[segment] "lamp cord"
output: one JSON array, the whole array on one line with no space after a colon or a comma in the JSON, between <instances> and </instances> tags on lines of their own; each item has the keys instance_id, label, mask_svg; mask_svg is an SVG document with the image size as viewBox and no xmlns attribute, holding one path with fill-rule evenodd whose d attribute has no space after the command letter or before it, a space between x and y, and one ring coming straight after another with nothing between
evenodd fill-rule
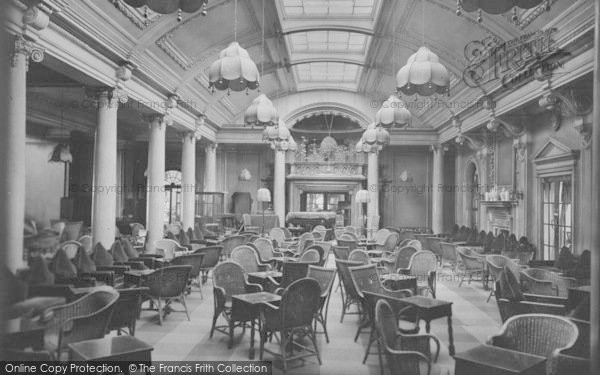
<instances>
[{"instance_id":1,"label":"lamp cord","mask_svg":"<svg viewBox=\"0 0 600 375\"><path fill-rule=\"evenodd\" d=\"M234 3L234 41L237 42L237 0L235 0Z\"/></svg>"},{"instance_id":2,"label":"lamp cord","mask_svg":"<svg viewBox=\"0 0 600 375\"><path fill-rule=\"evenodd\" d=\"M261 78L264 77L264 56L265 36L265 0L262 0L262 31L261 52Z\"/></svg>"},{"instance_id":3,"label":"lamp cord","mask_svg":"<svg viewBox=\"0 0 600 375\"><path fill-rule=\"evenodd\" d=\"M425 0L421 0L422 6L422 45L425 46Z\"/></svg>"}]
</instances>

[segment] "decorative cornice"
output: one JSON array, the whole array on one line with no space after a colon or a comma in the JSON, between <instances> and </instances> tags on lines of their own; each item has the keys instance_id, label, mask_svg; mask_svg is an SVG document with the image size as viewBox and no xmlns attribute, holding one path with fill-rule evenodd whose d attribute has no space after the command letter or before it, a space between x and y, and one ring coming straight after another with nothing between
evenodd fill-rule
<instances>
[{"instance_id":1,"label":"decorative cornice","mask_svg":"<svg viewBox=\"0 0 600 375\"><path fill-rule=\"evenodd\" d=\"M537 19L540 16L546 12L546 6L545 2L543 2L535 8L526 12L524 17L519 20L519 27L522 31L524 29ZM548 0L550 6L554 5L558 0Z\"/></svg>"},{"instance_id":2,"label":"decorative cornice","mask_svg":"<svg viewBox=\"0 0 600 375\"><path fill-rule=\"evenodd\" d=\"M110 2L126 17L138 28L141 30L143 30L161 18L160 14L148 10L147 17L136 9L126 4L119 0L107 0Z\"/></svg>"}]
</instances>

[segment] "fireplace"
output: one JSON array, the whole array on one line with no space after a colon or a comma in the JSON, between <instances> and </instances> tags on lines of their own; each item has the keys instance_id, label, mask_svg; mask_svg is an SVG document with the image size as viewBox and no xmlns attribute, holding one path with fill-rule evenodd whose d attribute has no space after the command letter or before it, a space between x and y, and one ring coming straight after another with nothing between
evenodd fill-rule
<instances>
[{"instance_id":1,"label":"fireplace","mask_svg":"<svg viewBox=\"0 0 600 375\"><path fill-rule=\"evenodd\" d=\"M514 233L514 216L513 212L516 202L508 201L482 201L481 204L486 210L486 228L481 228L487 231L491 231L495 235L497 235L503 231L507 231L510 233Z\"/></svg>"}]
</instances>

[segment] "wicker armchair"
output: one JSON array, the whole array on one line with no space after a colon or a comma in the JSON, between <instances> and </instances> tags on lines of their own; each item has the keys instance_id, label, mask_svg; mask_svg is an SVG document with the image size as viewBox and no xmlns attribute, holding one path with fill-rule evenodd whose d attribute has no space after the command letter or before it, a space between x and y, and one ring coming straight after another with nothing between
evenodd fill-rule
<instances>
[{"instance_id":1,"label":"wicker armchair","mask_svg":"<svg viewBox=\"0 0 600 375\"><path fill-rule=\"evenodd\" d=\"M299 258L299 262L308 262L318 264L320 264L321 258L320 254L319 253L316 249L311 248L304 252Z\"/></svg>"},{"instance_id":2,"label":"wicker armchair","mask_svg":"<svg viewBox=\"0 0 600 375\"><path fill-rule=\"evenodd\" d=\"M291 244L286 248L294 252L296 256L299 256L311 246L314 245L315 239L312 233L308 232L306 232L301 235L298 240L298 244Z\"/></svg>"},{"instance_id":3,"label":"wicker armchair","mask_svg":"<svg viewBox=\"0 0 600 375\"><path fill-rule=\"evenodd\" d=\"M172 311L171 306L172 302L178 302L184 307L184 311L188 320L190 319L185 299L185 293L192 267L188 265L181 266L169 266L158 269L149 274L145 277L143 286L148 288L148 296L157 306L159 321L160 326L164 318L168 313Z\"/></svg>"},{"instance_id":4,"label":"wicker armchair","mask_svg":"<svg viewBox=\"0 0 600 375\"><path fill-rule=\"evenodd\" d=\"M284 374L287 369L288 361L315 355L320 365L321 360L316 341L315 333L313 327L313 321L319 310L321 298L321 289L319 283L315 279L304 278L294 282L286 288L278 307L266 302L261 312L260 357L261 362L265 351L273 355L282 357ZM280 352L278 353L265 349L268 333L280 332ZM311 341L312 348L298 341L294 341L294 333L300 333ZM293 347L300 348L298 354L294 355ZM291 347L293 352L287 354Z\"/></svg>"},{"instance_id":5,"label":"wicker armchair","mask_svg":"<svg viewBox=\"0 0 600 375\"><path fill-rule=\"evenodd\" d=\"M364 265L371 264L371 259L369 255L365 250L357 249L352 251L351 251L348 257L348 260L354 262L358 262Z\"/></svg>"},{"instance_id":6,"label":"wicker armchair","mask_svg":"<svg viewBox=\"0 0 600 375\"><path fill-rule=\"evenodd\" d=\"M277 247L283 247L285 242L286 242L286 237L284 232L281 228L273 227L269 232L269 238L275 241Z\"/></svg>"},{"instance_id":7,"label":"wicker armchair","mask_svg":"<svg viewBox=\"0 0 600 375\"><path fill-rule=\"evenodd\" d=\"M433 366L433 362L437 361L440 349L440 343L436 336L429 334L403 334L398 331L397 318L390 304L382 299L377 302L375 309L375 324L380 340L380 345L383 346L387 359L387 364L391 374L413 375L430 374ZM432 340L436 346L436 355L432 356L430 343ZM427 372L422 371L421 364L426 365Z\"/></svg>"},{"instance_id":8,"label":"wicker armchair","mask_svg":"<svg viewBox=\"0 0 600 375\"><path fill-rule=\"evenodd\" d=\"M456 248L455 244L447 242L440 242L440 246L442 255L442 266L450 266L452 270L456 272L458 259L457 258Z\"/></svg>"},{"instance_id":9,"label":"wicker armchair","mask_svg":"<svg viewBox=\"0 0 600 375\"><path fill-rule=\"evenodd\" d=\"M317 324L321 324L327 343L329 343L329 339L327 329L327 319L329 303L332 288L336 273L336 269L325 268L318 266L310 265L306 277L314 279L319 282L321 292L320 296L321 298L318 312L315 317L314 324L314 333L321 333L317 331Z\"/></svg>"},{"instance_id":10,"label":"wicker armchair","mask_svg":"<svg viewBox=\"0 0 600 375\"><path fill-rule=\"evenodd\" d=\"M457 257L459 261L459 272L462 273L461 278L459 283L459 287L461 286L467 276L469 277L468 282L470 284L472 280L474 275L480 279L478 280L483 280L483 276L485 268L485 258L477 254L470 251L466 248L456 247Z\"/></svg>"},{"instance_id":11,"label":"wicker armchair","mask_svg":"<svg viewBox=\"0 0 600 375\"><path fill-rule=\"evenodd\" d=\"M335 259L348 260L349 255L351 251L349 247L345 246L332 246L332 249L334 253Z\"/></svg>"},{"instance_id":12,"label":"wicker armchair","mask_svg":"<svg viewBox=\"0 0 600 375\"><path fill-rule=\"evenodd\" d=\"M352 232L344 232L337 240L347 241L351 241L358 242L359 240L358 235Z\"/></svg>"},{"instance_id":13,"label":"wicker armchair","mask_svg":"<svg viewBox=\"0 0 600 375\"><path fill-rule=\"evenodd\" d=\"M421 242L417 240L413 239L408 242L406 246L411 246L415 248L420 251L424 249L423 248Z\"/></svg>"},{"instance_id":14,"label":"wicker armchair","mask_svg":"<svg viewBox=\"0 0 600 375\"><path fill-rule=\"evenodd\" d=\"M91 292L71 303L64 305L55 307L48 309L44 315L52 318L46 323L45 340L45 347L52 352L56 352L55 359L60 360L62 351L66 350L68 344L81 341L100 338L104 337L112 314L115 302L118 300L119 294L116 290L111 287L98 287L98 289Z\"/></svg>"},{"instance_id":15,"label":"wicker armchair","mask_svg":"<svg viewBox=\"0 0 600 375\"><path fill-rule=\"evenodd\" d=\"M192 267L189 273L186 289L186 293L188 294L191 292L191 288L194 284L199 288L201 293L202 284L200 280L200 274L201 268L203 264L204 253L193 253L179 256L173 259L169 264L171 266L183 266L188 265Z\"/></svg>"},{"instance_id":16,"label":"wicker armchair","mask_svg":"<svg viewBox=\"0 0 600 375\"><path fill-rule=\"evenodd\" d=\"M433 298L436 298L436 278L437 260L434 254L426 249L415 253L411 258L408 268L404 269L401 268L397 270L397 273L406 274L417 277L417 292L427 291L431 294Z\"/></svg>"},{"instance_id":17,"label":"wicker armchair","mask_svg":"<svg viewBox=\"0 0 600 375\"><path fill-rule=\"evenodd\" d=\"M557 353L573 347L577 340L579 333L577 326L567 318L553 315L543 314L527 314L510 317L503 325L498 335L491 336L487 343L494 346L549 358ZM553 361L547 361L547 367L549 371Z\"/></svg>"},{"instance_id":18,"label":"wicker armchair","mask_svg":"<svg viewBox=\"0 0 600 375\"><path fill-rule=\"evenodd\" d=\"M322 241L318 241L319 244L314 244L310 246L310 247L306 249L305 253L312 250L316 251L318 254L318 258L315 260L317 261L319 266L323 266L325 262L325 258L328 254L326 256L323 246L319 245L323 243ZM315 255L311 256L310 260L303 260L312 262L315 261L314 256Z\"/></svg>"},{"instance_id":19,"label":"wicker armchair","mask_svg":"<svg viewBox=\"0 0 600 375\"><path fill-rule=\"evenodd\" d=\"M579 334L576 342L571 348L554 351L548 361L547 366L547 374L552 375L574 374L583 375L588 375L590 371L590 322L571 318L569 318L578 328Z\"/></svg>"},{"instance_id":20,"label":"wicker armchair","mask_svg":"<svg viewBox=\"0 0 600 375\"><path fill-rule=\"evenodd\" d=\"M266 291L272 292L277 294L281 294L287 287L297 280L301 279L306 277L308 270L309 265L317 265L319 262L307 262L289 261L285 261L282 266L282 274L281 281L277 282L276 280L269 276L267 282L265 286Z\"/></svg>"},{"instance_id":21,"label":"wicker armchair","mask_svg":"<svg viewBox=\"0 0 600 375\"><path fill-rule=\"evenodd\" d=\"M402 268L403 269L408 268L413 254L415 254L418 250L413 247L409 246L405 246L396 251L393 255L387 258L382 258L382 264L386 269L390 273L395 273L398 269Z\"/></svg>"},{"instance_id":22,"label":"wicker armchair","mask_svg":"<svg viewBox=\"0 0 600 375\"><path fill-rule=\"evenodd\" d=\"M234 249L231 253L231 260L236 262L240 264L246 273L265 271L270 270L271 267L267 264L260 263L258 254L256 250L251 247L246 245L242 245Z\"/></svg>"},{"instance_id":23,"label":"wicker armchair","mask_svg":"<svg viewBox=\"0 0 600 375\"><path fill-rule=\"evenodd\" d=\"M342 323L345 315L350 314L361 314L360 298L352 279L349 268L359 266L363 264L359 262L353 262L346 260L336 259L336 265L338 276L343 287L341 292L342 302L342 309L340 322ZM358 309L356 312L348 312L353 305L356 305Z\"/></svg>"},{"instance_id":24,"label":"wicker armchair","mask_svg":"<svg viewBox=\"0 0 600 375\"><path fill-rule=\"evenodd\" d=\"M385 254L392 254L395 250L399 242L399 234L391 231L381 243L377 242L376 238L376 243L375 250L381 251Z\"/></svg>"},{"instance_id":25,"label":"wicker armchair","mask_svg":"<svg viewBox=\"0 0 600 375\"><path fill-rule=\"evenodd\" d=\"M375 265L364 265L349 268L352 280L363 310L367 319L359 325L354 340L356 342L362 330L366 328L371 327L369 340L363 360L363 365L369 356L372 343L378 339L374 325L374 312L375 306L372 299L366 297L364 292L368 292L375 293L386 296L399 299L412 296L411 290L391 290L386 288L381 284L377 270Z\"/></svg>"},{"instance_id":26,"label":"wicker armchair","mask_svg":"<svg viewBox=\"0 0 600 375\"><path fill-rule=\"evenodd\" d=\"M517 270L518 266L508 258L501 255L486 255L486 263L487 267L488 277L492 283L492 287L489 294L486 302L489 302L491 296L495 295L496 291L496 285L498 281L499 281L505 266L508 265L513 268L511 269Z\"/></svg>"},{"instance_id":27,"label":"wicker armchair","mask_svg":"<svg viewBox=\"0 0 600 375\"><path fill-rule=\"evenodd\" d=\"M525 292L535 294L567 297L568 288L577 286L577 281L573 278L567 278L559 276L557 273L539 268L529 268L521 271L521 283Z\"/></svg>"},{"instance_id":28,"label":"wicker armchair","mask_svg":"<svg viewBox=\"0 0 600 375\"><path fill-rule=\"evenodd\" d=\"M352 251L358 248L358 242L355 240L349 240L351 239L346 240L342 239L338 239L337 241L337 245L340 247L345 247L349 248L350 251Z\"/></svg>"},{"instance_id":29,"label":"wicker armchair","mask_svg":"<svg viewBox=\"0 0 600 375\"><path fill-rule=\"evenodd\" d=\"M110 331L116 330L119 335L127 328L128 335L135 336L136 322L140 315L141 305L144 296L147 292L149 288L142 287L138 288L118 289L119 297L115 304L113 312L107 330Z\"/></svg>"},{"instance_id":30,"label":"wicker armchair","mask_svg":"<svg viewBox=\"0 0 600 375\"><path fill-rule=\"evenodd\" d=\"M265 263L274 266L276 257L281 257L282 253L274 250L273 241L270 239L261 237L256 239L253 243L257 250L259 257L261 263Z\"/></svg>"},{"instance_id":31,"label":"wicker armchair","mask_svg":"<svg viewBox=\"0 0 600 375\"><path fill-rule=\"evenodd\" d=\"M227 259L231 257L232 251L239 246L246 244L246 237L241 235L234 235L236 236L231 236L224 239L220 244L223 248L222 252L222 256Z\"/></svg>"},{"instance_id":32,"label":"wicker armchair","mask_svg":"<svg viewBox=\"0 0 600 375\"><path fill-rule=\"evenodd\" d=\"M155 247L158 254L163 255L165 259L169 260L174 258L179 255L186 254L188 251L188 249L179 245L175 240L169 239L163 239L155 241Z\"/></svg>"},{"instance_id":33,"label":"wicker armchair","mask_svg":"<svg viewBox=\"0 0 600 375\"><path fill-rule=\"evenodd\" d=\"M438 261L441 265L442 257L442 251L440 243L444 241L444 238L438 237L427 237L427 239L429 246L428 250L432 251L436 256L438 260Z\"/></svg>"},{"instance_id":34,"label":"wicker armchair","mask_svg":"<svg viewBox=\"0 0 600 375\"><path fill-rule=\"evenodd\" d=\"M243 322L235 322L232 316L232 296L242 294L261 292L263 288L258 284L248 283L243 269L238 263L231 261L226 261L218 264L214 269L213 274L214 311L210 335L211 339L215 330L229 336L229 349L233 344L233 332L235 327L243 324ZM226 320L227 325L219 326L215 325L220 315Z\"/></svg>"}]
</instances>

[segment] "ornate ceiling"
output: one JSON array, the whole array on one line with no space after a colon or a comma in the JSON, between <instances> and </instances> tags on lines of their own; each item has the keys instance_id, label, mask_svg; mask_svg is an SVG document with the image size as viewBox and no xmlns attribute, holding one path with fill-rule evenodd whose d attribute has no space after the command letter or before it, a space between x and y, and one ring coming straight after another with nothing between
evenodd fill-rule
<instances>
[{"instance_id":1,"label":"ornate ceiling","mask_svg":"<svg viewBox=\"0 0 600 375\"><path fill-rule=\"evenodd\" d=\"M324 110L319 102L333 108L337 105L362 126L373 117L379 106L395 89L395 73L420 46L427 45L452 74L451 97L441 100L462 101L476 100L482 93L466 87L461 80L463 69L467 66L463 50L469 42L491 36L501 40L508 40L543 27L570 6L573 2L553 0L550 13L537 8L522 13L520 27L511 22L510 15L487 16L484 23L477 23L475 13L456 16L456 0L264 0L264 53L261 48L263 28L263 0L238 0L237 41L246 49L261 71L260 90L273 100L284 120ZM187 104L192 115L208 115L208 123L218 129L225 125L243 123L243 112L259 93L211 93L208 87L208 68L218 57L218 53L234 40L234 0L209 0L206 18L199 13L183 14L182 22L177 22L177 14L161 15L130 7L121 1L115 6L113 0L54 0L62 11L52 16L52 21L116 63L128 61L135 65L134 75L166 96L176 94ZM409 106L418 127L438 127L440 119L449 117L450 112L444 105L433 103ZM302 108L303 114L299 114L297 108Z\"/></svg>"}]
</instances>

